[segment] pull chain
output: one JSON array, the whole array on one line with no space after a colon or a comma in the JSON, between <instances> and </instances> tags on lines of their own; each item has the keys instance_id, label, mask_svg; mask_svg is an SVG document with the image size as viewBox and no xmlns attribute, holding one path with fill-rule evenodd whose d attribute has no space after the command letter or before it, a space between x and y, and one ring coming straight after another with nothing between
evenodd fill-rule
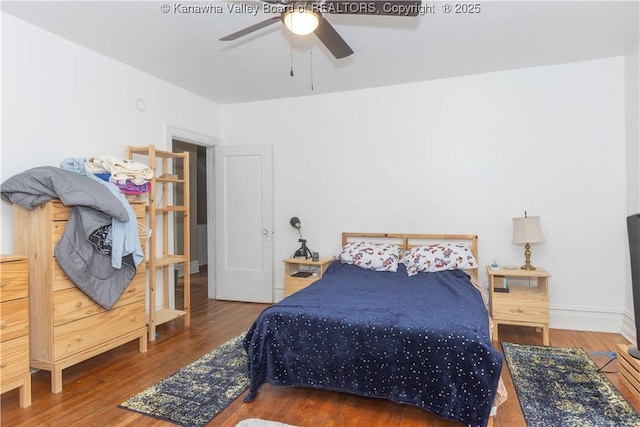
<instances>
[{"instance_id":1,"label":"pull chain","mask_svg":"<svg viewBox=\"0 0 640 427\"><path fill-rule=\"evenodd\" d=\"M313 62L312 51L310 51L310 66L311 84L311 89L313 92L314 88L313 71Z\"/></svg>"},{"instance_id":2,"label":"pull chain","mask_svg":"<svg viewBox=\"0 0 640 427\"><path fill-rule=\"evenodd\" d=\"M293 46L292 48L293 40L292 42L293 37L293 33L294 32L290 31L290 65L291 67L290 72L290 76L292 77L294 76L293 65Z\"/></svg>"}]
</instances>

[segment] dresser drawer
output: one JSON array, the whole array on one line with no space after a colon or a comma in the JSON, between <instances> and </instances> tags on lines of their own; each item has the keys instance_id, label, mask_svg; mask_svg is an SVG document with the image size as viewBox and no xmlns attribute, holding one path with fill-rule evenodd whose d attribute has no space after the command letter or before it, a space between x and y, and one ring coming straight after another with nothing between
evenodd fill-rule
<instances>
[{"instance_id":1,"label":"dresser drawer","mask_svg":"<svg viewBox=\"0 0 640 427\"><path fill-rule=\"evenodd\" d=\"M53 243L52 251L58 243L64 234L68 223L67 218L57 212L53 218L57 220L52 221L52 245ZM136 219L139 223L144 224L145 218L145 210L144 205L141 205L132 205L134 212L136 215ZM141 244L144 249L145 242L141 237ZM65 210L70 210L70 208L65 208ZM58 209L61 211L63 209Z\"/></svg>"},{"instance_id":2,"label":"dresser drawer","mask_svg":"<svg viewBox=\"0 0 640 427\"><path fill-rule=\"evenodd\" d=\"M29 337L27 335L0 343L0 377L3 381L8 380L15 376L23 374L29 371Z\"/></svg>"},{"instance_id":3,"label":"dresser drawer","mask_svg":"<svg viewBox=\"0 0 640 427\"><path fill-rule=\"evenodd\" d=\"M97 347L111 339L146 326L145 309L145 302L142 300L117 309L110 310L86 318L64 324L54 328L54 360L59 360L90 348ZM36 358L42 355L31 355Z\"/></svg>"},{"instance_id":4,"label":"dresser drawer","mask_svg":"<svg viewBox=\"0 0 640 427\"><path fill-rule=\"evenodd\" d=\"M58 263L56 262L54 257L53 266L53 270L52 291L56 292L67 289L78 289L75 285L62 269ZM143 260L136 269L136 275L133 279L132 282L136 280L140 276L145 277L146 268L144 260Z\"/></svg>"},{"instance_id":5,"label":"dresser drawer","mask_svg":"<svg viewBox=\"0 0 640 427\"><path fill-rule=\"evenodd\" d=\"M64 272L60 266L55 260L55 257L53 260L53 270L52 291L55 292L66 289L78 289L74 284Z\"/></svg>"},{"instance_id":6,"label":"dresser drawer","mask_svg":"<svg viewBox=\"0 0 640 427\"><path fill-rule=\"evenodd\" d=\"M55 292L53 297L54 317L54 326L74 321L106 311L105 309L96 303L74 286L73 288L63 290ZM145 296L146 276L137 274L125 290L112 309L113 310L118 308L135 302L144 300Z\"/></svg>"},{"instance_id":7,"label":"dresser drawer","mask_svg":"<svg viewBox=\"0 0 640 427\"><path fill-rule=\"evenodd\" d=\"M549 319L549 308L548 297L541 295L514 295L510 299L509 294L499 295L494 295L494 301L492 307L492 315L494 320L506 320L515 321L548 323Z\"/></svg>"},{"instance_id":8,"label":"dresser drawer","mask_svg":"<svg viewBox=\"0 0 640 427\"><path fill-rule=\"evenodd\" d=\"M54 253L55 248L60 240L64 234L66 227L66 222L58 221L53 221L53 232L52 253ZM146 240L144 237L140 237L140 242L141 246L144 250L146 244Z\"/></svg>"},{"instance_id":9,"label":"dresser drawer","mask_svg":"<svg viewBox=\"0 0 640 427\"><path fill-rule=\"evenodd\" d=\"M67 221L52 221L52 238L53 236L52 245L52 253L66 231ZM144 238L140 237L141 248L144 248L146 243Z\"/></svg>"},{"instance_id":10,"label":"dresser drawer","mask_svg":"<svg viewBox=\"0 0 640 427\"><path fill-rule=\"evenodd\" d=\"M27 262L25 258L24 260L2 262L0 266L0 301L7 301L27 297L28 293L28 279Z\"/></svg>"},{"instance_id":11,"label":"dresser drawer","mask_svg":"<svg viewBox=\"0 0 640 427\"><path fill-rule=\"evenodd\" d=\"M71 211L73 207L64 205L58 200L54 200L50 202L52 211L51 219L55 221L62 220L60 221L65 221L70 217ZM137 218L144 219L146 203L130 203L131 206Z\"/></svg>"},{"instance_id":12,"label":"dresser drawer","mask_svg":"<svg viewBox=\"0 0 640 427\"><path fill-rule=\"evenodd\" d=\"M8 301L0 303L0 340L4 342L21 336L28 335L29 331L28 300L26 298L17 300Z\"/></svg>"}]
</instances>

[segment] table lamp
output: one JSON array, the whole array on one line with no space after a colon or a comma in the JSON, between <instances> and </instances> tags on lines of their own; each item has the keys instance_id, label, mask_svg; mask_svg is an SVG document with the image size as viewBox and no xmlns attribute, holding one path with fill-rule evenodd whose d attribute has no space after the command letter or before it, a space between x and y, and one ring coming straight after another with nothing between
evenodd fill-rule
<instances>
[{"instance_id":1,"label":"table lamp","mask_svg":"<svg viewBox=\"0 0 640 427\"><path fill-rule=\"evenodd\" d=\"M530 244L544 242L544 237L540 225L540 216L527 216L527 212L525 210L524 217L513 218L513 237L512 244L525 244L525 264L519 268L526 270L535 270L536 268L530 264L530 259L531 253L530 248Z\"/></svg>"},{"instance_id":2,"label":"table lamp","mask_svg":"<svg viewBox=\"0 0 640 427\"><path fill-rule=\"evenodd\" d=\"M312 253L310 249L306 245L307 241L302 237L301 230L301 220L297 217L292 217L290 220L290 225L298 230L299 236L298 242L301 243L301 247L294 253L292 257L295 258L300 257L304 257L305 259L312 258Z\"/></svg>"}]
</instances>

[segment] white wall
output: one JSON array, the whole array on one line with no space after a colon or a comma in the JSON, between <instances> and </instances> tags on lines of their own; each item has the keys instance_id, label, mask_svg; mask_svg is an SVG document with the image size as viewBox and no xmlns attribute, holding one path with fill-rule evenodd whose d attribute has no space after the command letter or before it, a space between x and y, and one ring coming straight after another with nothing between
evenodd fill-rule
<instances>
[{"instance_id":1,"label":"white wall","mask_svg":"<svg viewBox=\"0 0 640 427\"><path fill-rule=\"evenodd\" d=\"M218 105L142 72L89 50L8 15L2 13L2 134L0 175L2 180L32 167L46 165L58 166L61 160L68 157L85 157L97 154L125 155L125 146L155 144L161 148L168 148L166 124L213 136L220 135L220 113ZM10 204L1 203L1 227L2 253L12 253L12 218ZM147 109L141 113L136 107L136 99L143 99Z\"/></svg>"},{"instance_id":2,"label":"white wall","mask_svg":"<svg viewBox=\"0 0 640 427\"><path fill-rule=\"evenodd\" d=\"M532 264L545 267L553 275L551 283L551 327L592 330L620 331L625 303L626 232L625 219L625 126L624 57L542 67L324 95L222 106L223 138L228 144L272 144L274 148L275 234L275 295L282 295L283 274L280 262L298 247L296 231L287 224L290 216L299 216L310 247L324 256L338 254L341 231L369 231L479 234L480 264L488 264L495 256L501 264L521 264L524 257L522 247L511 245L512 217L521 216L526 208L530 215L540 215L546 243L532 247Z\"/></svg>"},{"instance_id":3,"label":"white wall","mask_svg":"<svg viewBox=\"0 0 640 427\"><path fill-rule=\"evenodd\" d=\"M636 44L625 56L625 101L626 123L626 158L627 192L626 215L640 213L640 107L639 103L640 97L640 44ZM636 340L636 333L630 263L627 246L627 260L625 293L626 297L624 323L622 333L634 344Z\"/></svg>"},{"instance_id":4,"label":"white wall","mask_svg":"<svg viewBox=\"0 0 640 427\"><path fill-rule=\"evenodd\" d=\"M63 158L103 153L124 154L125 145L166 144L166 124L224 138L227 144L274 144L275 240L275 295L282 294L283 276L280 261L297 249L297 233L287 223L292 215L300 216L310 247L325 256L338 253L341 231L371 231L477 233L480 238L480 262L484 265L496 257L501 264L521 264L523 248L511 244L511 219L527 209L531 215L540 215L547 243L533 247L532 261L553 273L551 293L552 327L619 331L625 306L628 272L625 215L639 197L628 185L639 172L625 172L625 150L638 152L625 136L625 57L535 68L349 92L219 107L211 102L2 13L2 115L1 180L36 165L57 165ZM12 252L11 207L3 203L0 210L2 253ZM146 101L146 112L135 109L138 97Z\"/></svg>"}]
</instances>

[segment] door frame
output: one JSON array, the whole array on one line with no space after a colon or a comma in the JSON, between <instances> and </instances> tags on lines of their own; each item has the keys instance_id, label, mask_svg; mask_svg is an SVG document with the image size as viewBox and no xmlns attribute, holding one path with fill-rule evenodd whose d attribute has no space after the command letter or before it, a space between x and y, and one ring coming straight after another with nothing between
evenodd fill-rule
<instances>
[{"instance_id":1,"label":"door frame","mask_svg":"<svg viewBox=\"0 0 640 427\"><path fill-rule=\"evenodd\" d=\"M204 134L184 128L167 124L166 127L166 146L173 150L173 140L177 140L188 143L205 147L206 151L207 189L208 189L207 200L207 234L208 254L207 258L208 268L208 298L215 299L215 231L215 165L214 161L215 151L215 146L222 143L222 139L217 137Z\"/></svg>"}]
</instances>

